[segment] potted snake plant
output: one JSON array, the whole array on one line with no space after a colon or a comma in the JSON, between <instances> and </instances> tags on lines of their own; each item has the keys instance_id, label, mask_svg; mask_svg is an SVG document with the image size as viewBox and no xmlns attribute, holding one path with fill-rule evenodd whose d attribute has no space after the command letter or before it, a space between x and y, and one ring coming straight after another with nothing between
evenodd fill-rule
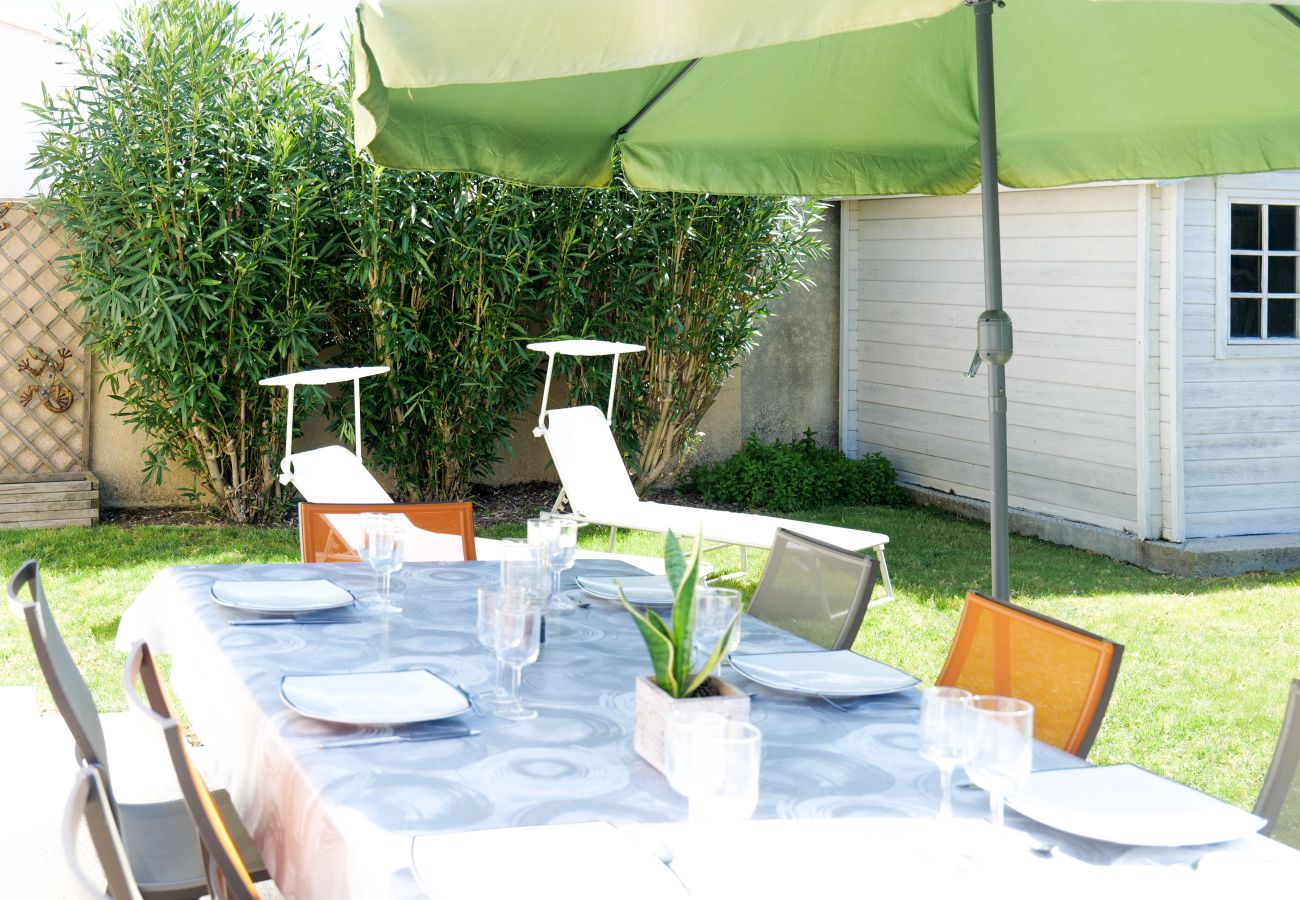
<instances>
[{"instance_id":1,"label":"potted snake plant","mask_svg":"<svg viewBox=\"0 0 1300 900\"><path fill-rule=\"evenodd\" d=\"M698 672L691 671L694 644L695 600L702 553L702 535L697 535L689 559L685 558L677 537L670 531L666 534L664 556L667 579L674 596L670 622L653 610L639 611L629 601L619 585L620 600L633 617L645 641L655 673L636 679L634 750L657 769L664 772L664 727L672 711L685 705L742 721L749 719L750 696L711 674L718 665L738 623L733 620Z\"/></svg>"}]
</instances>

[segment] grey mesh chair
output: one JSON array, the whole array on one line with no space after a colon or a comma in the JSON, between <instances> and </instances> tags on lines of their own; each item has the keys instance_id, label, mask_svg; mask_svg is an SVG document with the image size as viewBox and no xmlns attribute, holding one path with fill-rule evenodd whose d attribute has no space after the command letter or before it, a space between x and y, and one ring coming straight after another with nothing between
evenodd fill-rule
<instances>
[{"instance_id":1,"label":"grey mesh chair","mask_svg":"<svg viewBox=\"0 0 1300 900\"><path fill-rule=\"evenodd\" d=\"M185 803L181 799L151 804L118 804L113 793L104 735L94 700L52 617L35 560L29 560L15 572L8 584L9 605L25 619L41 670L59 711L72 734L79 762L99 766L106 801L119 827L141 895L148 900L190 900L209 893L198 836ZM225 790L213 796L232 825L231 830L257 881L269 877L264 864Z\"/></svg>"},{"instance_id":2,"label":"grey mesh chair","mask_svg":"<svg viewBox=\"0 0 1300 900\"><path fill-rule=\"evenodd\" d=\"M1254 813L1268 821L1262 832L1283 843L1300 850L1300 776L1300 717L1300 678L1292 681L1289 700L1277 746L1266 778L1255 808Z\"/></svg>"},{"instance_id":3,"label":"grey mesh chair","mask_svg":"<svg viewBox=\"0 0 1300 900\"><path fill-rule=\"evenodd\" d=\"M94 765L85 765L76 774L63 819L63 844L69 869L86 898L112 898L116 900L143 900L136 884L108 798L101 767ZM107 892L98 886L80 866L76 851L78 827L83 821L86 825L107 881Z\"/></svg>"},{"instance_id":4,"label":"grey mesh chair","mask_svg":"<svg viewBox=\"0 0 1300 900\"><path fill-rule=\"evenodd\" d=\"M830 650L850 649L856 637L869 602L879 569L878 561L778 527L770 556L748 610L751 615Z\"/></svg>"}]
</instances>

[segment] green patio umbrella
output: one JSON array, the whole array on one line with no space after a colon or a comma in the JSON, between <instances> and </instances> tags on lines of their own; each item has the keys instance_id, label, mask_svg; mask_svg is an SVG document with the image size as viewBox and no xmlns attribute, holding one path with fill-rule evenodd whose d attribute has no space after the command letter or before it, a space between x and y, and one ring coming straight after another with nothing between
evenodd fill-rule
<instances>
[{"instance_id":1,"label":"green patio umbrella","mask_svg":"<svg viewBox=\"0 0 1300 900\"><path fill-rule=\"evenodd\" d=\"M610 182L616 152L629 182L644 189L830 196L965 192L983 186L986 304L977 329L979 356L989 364L993 594L1008 598L1005 364L1012 354L1010 320L1003 311L996 186L1037 187L1111 180L1300 169L1300 21L1293 8L1255 3L1011 0L996 12L992 0L610 0L365 0L357 11L356 142L382 164L406 168L473 171L541 185L600 186Z\"/></svg>"}]
</instances>

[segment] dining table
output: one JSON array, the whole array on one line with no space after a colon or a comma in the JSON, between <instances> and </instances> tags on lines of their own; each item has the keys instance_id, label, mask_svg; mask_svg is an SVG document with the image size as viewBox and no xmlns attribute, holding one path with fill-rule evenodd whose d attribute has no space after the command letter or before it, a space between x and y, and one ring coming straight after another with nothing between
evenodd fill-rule
<instances>
[{"instance_id":1,"label":"dining table","mask_svg":"<svg viewBox=\"0 0 1300 900\"><path fill-rule=\"evenodd\" d=\"M280 696L284 676L427 669L470 694L489 688L495 674L495 654L479 642L476 626L476 589L499 584L498 562L409 563L392 577L400 613L377 614L362 604L321 621L295 620L249 627L253 615L214 602L213 583L330 581L359 597L372 592L375 575L361 563L185 565L162 569L121 618L116 642L121 650L142 639L170 659L170 684L197 741L212 785L227 788L281 891L291 899L459 897L413 863L413 840L435 856L442 840L448 885L466 883L462 868L472 863L488 897L493 876L511 863L510 835L549 836L555 849L582 864L584 823L600 823L658 860L686 895L748 894L749 898L904 882L919 896L1010 879L1062 896L1149 885L1154 890L1260 889L1300 875L1300 853L1258 835L1214 845L1144 849L1056 831L1009 810L1006 827L1017 839L988 841L988 796L958 778L952 823L937 822L940 773L918 754L919 690L852 699L820 697L764 687L725 665L721 677L751 695L750 719L763 733L759 795L752 821L707 829L687 822L687 801L633 749L635 680L652 668L635 621L619 603L589 596L575 611L547 615L545 644L523 677L523 701L540 712L536 719L513 723L475 706L452 720L396 727L339 725L298 714ZM739 653L819 649L771 624L745 616ZM644 571L617 558L579 559L562 584L571 591L580 576L635 576ZM1036 741L1032 758L1035 771L1087 766L1086 761ZM460 728L464 737L345 745L352 737L419 737L424 729ZM608 884L606 897L631 897L648 888L629 872L627 884ZM537 896L583 896L582 891L538 884Z\"/></svg>"}]
</instances>

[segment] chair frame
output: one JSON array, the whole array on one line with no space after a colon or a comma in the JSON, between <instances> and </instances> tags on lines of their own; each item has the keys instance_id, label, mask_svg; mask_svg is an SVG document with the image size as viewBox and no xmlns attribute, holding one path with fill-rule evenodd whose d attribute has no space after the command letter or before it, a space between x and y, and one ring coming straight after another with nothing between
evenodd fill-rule
<instances>
[{"instance_id":1,"label":"chair frame","mask_svg":"<svg viewBox=\"0 0 1300 900\"><path fill-rule=\"evenodd\" d=\"M8 597L11 608L22 615L27 624L38 663L58 710L72 734L78 763L98 765L114 817L118 818L117 806L111 787L107 759L107 744L98 716L98 710L82 675L81 683L93 717L88 721L77 710L72 692L78 691L75 685L69 685L57 669L51 653L50 637L45 621L47 617L57 630L40 578L38 560L32 559L22 563L8 582ZM19 596L25 587L32 599L26 601Z\"/></svg>"},{"instance_id":2,"label":"chair frame","mask_svg":"<svg viewBox=\"0 0 1300 900\"><path fill-rule=\"evenodd\" d=\"M142 900L123 842L121 833L112 810L111 796L105 785L103 768L96 764L86 764L76 773L64 814L62 828L64 853L69 870L87 898L111 897L115 900ZM100 889L80 865L76 851L78 823L85 821L107 882L107 893Z\"/></svg>"},{"instance_id":3,"label":"chair frame","mask_svg":"<svg viewBox=\"0 0 1300 900\"><path fill-rule=\"evenodd\" d=\"M1055 618L975 591L967 592L965 606L947 659L936 681L936 685L951 685L955 682L948 675L956 660L959 643L973 604L990 606L1000 613L1023 616L1109 646L1111 651L1106 673L1099 688L1094 681L1091 693L1096 697L1092 714L1083 733L1079 734L1077 724L1069 744L1063 749L1082 759L1086 758L1101 726L1113 692L1124 650L1123 645L1099 635Z\"/></svg>"},{"instance_id":4,"label":"chair frame","mask_svg":"<svg viewBox=\"0 0 1300 900\"><path fill-rule=\"evenodd\" d=\"M1273 757L1253 812L1268 822L1261 831L1266 835L1271 834L1288 794L1300 772L1300 679L1294 679L1291 685L1288 704Z\"/></svg>"},{"instance_id":5,"label":"chair frame","mask_svg":"<svg viewBox=\"0 0 1300 900\"><path fill-rule=\"evenodd\" d=\"M242 858L212 795L195 768L186 748L186 739L165 691L151 652L145 640L133 644L124 664L123 685L128 702L163 732L182 794L199 834L199 841L213 900L257 900L258 895L252 886L253 876ZM146 695L142 698L136 686L138 681ZM221 823L220 831L213 821Z\"/></svg>"},{"instance_id":6,"label":"chair frame","mask_svg":"<svg viewBox=\"0 0 1300 900\"><path fill-rule=\"evenodd\" d=\"M801 545L821 555L834 557L841 561L860 567L859 579L855 594L840 632L830 650L850 650L859 632L880 571L880 563L876 560L785 528L778 528L766 566L752 597L748 613L756 618L763 619L760 606L764 595L772 592L787 547L793 544Z\"/></svg>"},{"instance_id":7,"label":"chair frame","mask_svg":"<svg viewBox=\"0 0 1300 900\"><path fill-rule=\"evenodd\" d=\"M350 504L317 503L303 502L299 504L300 556L303 562L316 562L316 558L308 559L308 549L316 545L315 538L325 536L319 529L329 529L329 524L323 520L325 516L370 513L392 514L397 515L425 510L454 514L459 525L464 561L476 561L476 550L472 502L462 501L429 503Z\"/></svg>"}]
</instances>

